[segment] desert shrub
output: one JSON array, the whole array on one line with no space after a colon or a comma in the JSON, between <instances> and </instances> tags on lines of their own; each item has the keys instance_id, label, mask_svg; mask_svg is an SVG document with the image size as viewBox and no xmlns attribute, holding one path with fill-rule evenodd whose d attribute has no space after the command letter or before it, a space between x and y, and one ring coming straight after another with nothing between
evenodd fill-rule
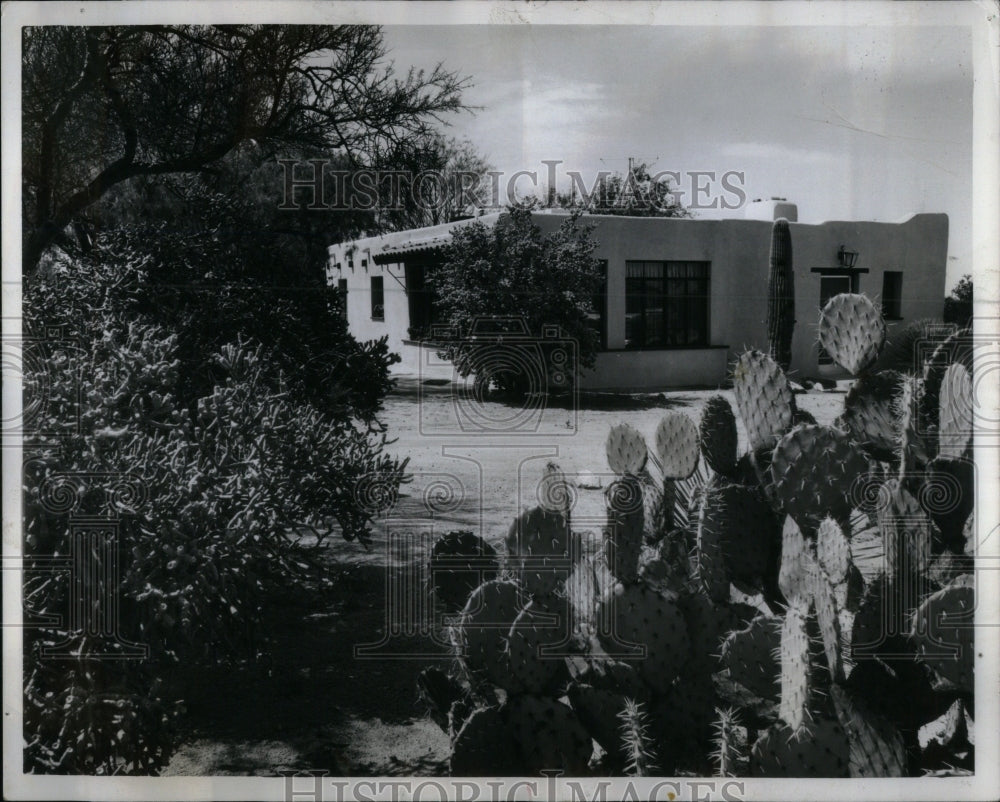
<instances>
[{"instance_id":1,"label":"desert shrub","mask_svg":"<svg viewBox=\"0 0 1000 802\"><path fill-rule=\"evenodd\" d=\"M32 614L62 617L25 631L25 767L28 771L85 774L156 773L169 758L184 689L169 681L172 667L254 658L264 647L260 616L274 593L294 591L312 571L324 538L332 533L365 541L372 515L355 494L361 477L372 477L391 490L404 480L405 464L385 454L386 437L376 417L389 362L384 343L358 344L328 319L333 335L307 343L291 356L263 325L265 314L283 334L324 320L318 303L301 315L294 301L269 307L252 284L216 283L219 313L211 314L209 281L188 297L179 289L170 306L154 309L184 267L206 273L220 256L209 248L199 256L197 233L171 262L153 242L144 248L132 234L102 239L93 253L49 259L24 286L25 331L31 332L59 322L69 332L62 346L25 366L26 404L38 402L32 429L62 434L33 444L25 454L24 479L25 606ZM83 540L93 570L84 577L46 567L53 556L80 559L76 522L97 519L116 532L107 552ZM308 357L317 376L336 368L345 380L328 379L320 392L295 369ZM80 627L65 616L72 603L82 603L96 625ZM352 393L353 367L374 381L373 388ZM103 600L114 600L118 618L96 618ZM121 659L136 649L146 652L142 659ZM239 267L239 251L232 251L229 265ZM54 649L69 661L45 653Z\"/></svg>"},{"instance_id":2,"label":"desert shrub","mask_svg":"<svg viewBox=\"0 0 1000 802\"><path fill-rule=\"evenodd\" d=\"M579 371L594 365L600 339L594 320L593 300L603 281L599 262L595 257L591 226L582 224L578 213L568 215L558 230L545 236L532 221L532 203L509 206L492 227L478 221L454 230L443 262L428 273L427 282L436 292L436 306L442 322L459 335L441 350L463 377L473 374L484 388L522 396L529 392L564 392L571 389ZM568 360L552 359L552 351L561 349L566 341L573 343Z\"/></svg>"}]
</instances>

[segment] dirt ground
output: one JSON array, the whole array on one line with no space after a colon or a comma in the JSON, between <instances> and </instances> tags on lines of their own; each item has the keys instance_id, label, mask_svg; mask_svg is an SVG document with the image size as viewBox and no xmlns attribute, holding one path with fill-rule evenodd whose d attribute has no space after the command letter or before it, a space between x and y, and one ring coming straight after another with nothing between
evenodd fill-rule
<instances>
[{"instance_id":1,"label":"dirt ground","mask_svg":"<svg viewBox=\"0 0 1000 802\"><path fill-rule=\"evenodd\" d=\"M184 742L164 773L171 775L274 775L284 770L326 770L331 776L440 775L446 772L449 740L420 707L414 680L422 667L448 660L446 647L423 632L391 632L389 608L402 602L389 594L386 580L401 570L417 578L435 536L454 529L470 529L496 545L522 507L537 505L537 483L547 462L556 461L577 485L572 508L573 529L597 537L604 518L603 488L611 478L604 454L604 440L613 423L628 422L651 440L664 411L678 409L698 421L704 401L718 391L696 390L633 397L597 396L541 410L493 403L478 404L444 383L425 384L413 376L400 376L382 415L392 438L391 453L407 457L413 478L394 503L382 509L371 548L335 540L329 544L327 567L335 587L319 610L288 598L276 604L269 617L275 636L273 655L267 664L200 677L199 692L188 699ZM809 391L796 397L800 408L813 414L819 423L830 423L843 407L843 392ZM419 605L420 582L410 582L409 590Z\"/></svg>"}]
</instances>

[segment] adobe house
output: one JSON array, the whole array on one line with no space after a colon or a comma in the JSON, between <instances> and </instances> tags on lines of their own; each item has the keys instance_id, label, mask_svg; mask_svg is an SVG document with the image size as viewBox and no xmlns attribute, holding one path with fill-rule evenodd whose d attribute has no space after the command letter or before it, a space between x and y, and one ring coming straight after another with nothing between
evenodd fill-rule
<instances>
[{"instance_id":1,"label":"adobe house","mask_svg":"<svg viewBox=\"0 0 1000 802\"><path fill-rule=\"evenodd\" d=\"M819 349L816 332L819 311L828 298L842 292L862 292L882 304L890 332L909 321L942 315L948 242L947 214L915 214L900 222L830 221L814 224L797 223L797 207L778 198L749 203L743 219L708 220L587 215L606 274L605 292L596 301L602 345L595 367L581 376L583 390L655 390L685 387L716 387L727 382L728 366L745 347L767 348L766 324L768 265L772 221L782 216L790 221L795 279L796 315L791 372L801 378L844 375ZM403 358L396 370L417 373L435 351L425 340L434 321L433 298L424 285L425 272L440 256L454 229L475 222L471 219L436 226L392 233L330 246L327 279L347 293L347 313L350 331L361 341L388 335L389 347ZM540 209L532 218L544 235L558 228L567 213ZM498 213L474 218L490 226L498 218Z\"/></svg>"}]
</instances>

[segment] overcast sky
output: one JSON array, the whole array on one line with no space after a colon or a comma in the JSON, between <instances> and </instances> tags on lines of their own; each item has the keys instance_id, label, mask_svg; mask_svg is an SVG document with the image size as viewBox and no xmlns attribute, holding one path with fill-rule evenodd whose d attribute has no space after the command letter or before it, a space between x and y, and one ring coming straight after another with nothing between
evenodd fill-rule
<instances>
[{"instance_id":1,"label":"overcast sky","mask_svg":"<svg viewBox=\"0 0 1000 802\"><path fill-rule=\"evenodd\" d=\"M560 171L577 170L589 177L601 170L625 171L629 155L660 170L744 172L747 197L782 196L798 204L801 223L837 219L898 220L916 212L946 212L950 218L949 286L971 268L972 74L969 28L953 27L667 27L509 25L385 27L386 43L399 70L411 66L430 68L439 61L474 81L464 99L482 110L453 118L450 134L470 140L499 169L509 174L522 169L545 172L544 159L562 159ZM698 217L735 216L742 212L703 210Z\"/></svg>"}]
</instances>

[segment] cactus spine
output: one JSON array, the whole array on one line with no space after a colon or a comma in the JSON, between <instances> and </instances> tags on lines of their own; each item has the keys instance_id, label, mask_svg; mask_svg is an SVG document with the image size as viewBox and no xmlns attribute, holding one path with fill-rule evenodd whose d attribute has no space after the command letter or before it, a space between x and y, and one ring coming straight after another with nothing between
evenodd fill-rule
<instances>
[{"instance_id":1,"label":"cactus spine","mask_svg":"<svg viewBox=\"0 0 1000 802\"><path fill-rule=\"evenodd\" d=\"M769 263L767 328L770 355L783 370L787 371L791 361L792 338L795 322L794 295L794 273L793 269L791 235L788 221L782 217L774 222L772 229Z\"/></svg>"}]
</instances>

